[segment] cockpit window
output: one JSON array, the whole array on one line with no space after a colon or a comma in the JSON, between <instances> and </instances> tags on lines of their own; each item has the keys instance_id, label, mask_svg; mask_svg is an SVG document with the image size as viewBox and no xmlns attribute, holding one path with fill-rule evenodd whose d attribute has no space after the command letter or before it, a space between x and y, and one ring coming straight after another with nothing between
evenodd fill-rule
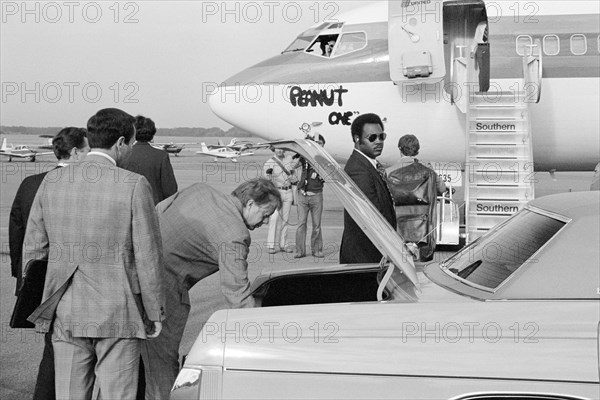
<instances>
[{"instance_id":1,"label":"cockpit window","mask_svg":"<svg viewBox=\"0 0 600 400\"><path fill-rule=\"evenodd\" d=\"M305 52L325 57L331 57L337 41L339 35L335 34L319 35L316 40L312 44Z\"/></svg>"},{"instance_id":2,"label":"cockpit window","mask_svg":"<svg viewBox=\"0 0 600 400\"><path fill-rule=\"evenodd\" d=\"M518 269L536 261L530 258L566 224L562 221L530 210L523 210L512 218L509 222L493 230L489 234L468 246L445 262L442 268L465 281L485 289L495 289Z\"/></svg>"},{"instance_id":3,"label":"cockpit window","mask_svg":"<svg viewBox=\"0 0 600 400\"><path fill-rule=\"evenodd\" d=\"M311 42L313 40L314 36L300 36L295 39L293 43L285 49L282 53L301 51L304 51Z\"/></svg>"},{"instance_id":4,"label":"cockpit window","mask_svg":"<svg viewBox=\"0 0 600 400\"><path fill-rule=\"evenodd\" d=\"M334 53L334 56L339 56L353 52L359 50L363 48L367 45L367 40L365 32L354 32L352 33L346 33L341 36L340 42L337 48Z\"/></svg>"},{"instance_id":5,"label":"cockpit window","mask_svg":"<svg viewBox=\"0 0 600 400\"><path fill-rule=\"evenodd\" d=\"M335 23L330 25L328 28L329 29L340 29L342 28L344 24L343 22L338 22L340 23Z\"/></svg>"},{"instance_id":6,"label":"cockpit window","mask_svg":"<svg viewBox=\"0 0 600 400\"><path fill-rule=\"evenodd\" d=\"M317 37L306 51L308 53L323 57L335 57L344 55L364 48L367 44L366 32L352 32L350 33L345 33L341 35L337 34L324 34Z\"/></svg>"}]
</instances>

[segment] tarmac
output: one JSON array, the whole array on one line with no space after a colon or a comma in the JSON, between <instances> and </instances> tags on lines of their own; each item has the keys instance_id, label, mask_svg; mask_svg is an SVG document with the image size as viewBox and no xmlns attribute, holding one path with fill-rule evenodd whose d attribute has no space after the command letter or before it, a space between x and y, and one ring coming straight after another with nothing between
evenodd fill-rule
<instances>
[{"instance_id":1,"label":"tarmac","mask_svg":"<svg viewBox=\"0 0 600 400\"><path fill-rule=\"evenodd\" d=\"M10 274L10 259L8 249L8 222L11 205L20 182L27 176L42 172L53 167L56 163L52 156L46 156L33 163L25 161L14 161L10 163L3 157L0 161L0 328L0 398L4 400L19 400L32 397L43 346L43 336L30 329L10 329L9 322L15 299L14 294L15 281ZM280 268L337 265L339 249L343 227L343 208L340 202L325 186L322 223L325 258L306 257L301 259L293 259L293 253L268 254L266 247L267 227L262 227L252 232L252 245L249 257L249 273L251 281L266 267L274 265ZM170 156L180 190L200 181L211 185L228 194L243 181L261 176L263 163L273 154L267 151L241 158L237 164L226 160L214 162L213 157L195 155L196 148L186 147L179 157ZM190 292L192 307L179 354L187 354L206 320L216 311L227 308L219 286L218 272L198 283ZM537 173L536 197L560 192L588 190L593 173L555 173L555 180L546 173ZM35 136L7 135L9 143L39 145L40 139ZM294 245L297 214L294 206L291 213L291 226L288 235L289 244ZM156 138L156 142L196 142L199 138ZM442 260L452 253L441 252L436 255L436 260ZM207 143L216 143L218 138L206 138ZM307 235L307 253L309 249L310 226Z\"/></svg>"}]
</instances>

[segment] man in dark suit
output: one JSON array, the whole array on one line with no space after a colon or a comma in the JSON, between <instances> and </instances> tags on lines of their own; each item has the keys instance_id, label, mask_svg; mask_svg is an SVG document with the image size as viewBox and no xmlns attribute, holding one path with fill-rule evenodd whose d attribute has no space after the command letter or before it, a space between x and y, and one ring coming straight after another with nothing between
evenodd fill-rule
<instances>
[{"instance_id":1,"label":"man in dark suit","mask_svg":"<svg viewBox=\"0 0 600 400\"><path fill-rule=\"evenodd\" d=\"M144 176L149 182L152 188L154 203L155 205L177 192L178 187L168 153L166 151L157 149L151 146L149 142L153 140L156 130L155 124L151 119L141 116L137 116L135 122L137 143L133 146L133 150L129 158L124 164L123 168Z\"/></svg>"},{"instance_id":2,"label":"man in dark suit","mask_svg":"<svg viewBox=\"0 0 600 400\"><path fill-rule=\"evenodd\" d=\"M388 188L385 171L376 159L382 152L386 135L383 130L383 123L378 115L372 114L364 114L354 120L351 127L352 138L355 144L355 148L346 165L345 171L395 230L396 226L396 218L393 201ZM344 211L344 228L340 250L340 263L378 263L383 256L376 247L346 211Z\"/></svg>"},{"instance_id":3,"label":"man in dark suit","mask_svg":"<svg viewBox=\"0 0 600 400\"><path fill-rule=\"evenodd\" d=\"M24 179L19 187L11 208L9 223L9 241L12 277L16 277L17 281L15 295L19 292L22 282L22 259L23 243L28 219L33 201L40 185L48 171L30 176ZM86 129L70 127L61 130L52 140L53 150L58 160L58 167L62 167L82 160L90 149L86 135ZM40 365L33 400L55 399L54 386L54 357L51 340L51 334L47 333L45 337L45 347Z\"/></svg>"},{"instance_id":4,"label":"man in dark suit","mask_svg":"<svg viewBox=\"0 0 600 400\"><path fill-rule=\"evenodd\" d=\"M31 260L48 260L42 304L27 318L42 332L52 332L52 341L55 357L55 392L57 398L91 399L95 384L98 388L102 399L134 399L136 393L141 340L158 336L165 314L162 274L162 243L150 185L143 176L128 172L118 167L130 154L135 135L134 118L120 109L102 109L87 122L88 138L91 149L83 162L52 171L46 175L33 202L24 240L23 261L24 266Z\"/></svg>"}]
</instances>

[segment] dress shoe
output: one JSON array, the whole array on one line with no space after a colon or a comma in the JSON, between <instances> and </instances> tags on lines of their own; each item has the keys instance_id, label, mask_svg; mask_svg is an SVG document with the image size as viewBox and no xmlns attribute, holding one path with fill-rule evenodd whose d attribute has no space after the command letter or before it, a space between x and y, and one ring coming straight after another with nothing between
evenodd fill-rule
<instances>
[{"instance_id":1,"label":"dress shoe","mask_svg":"<svg viewBox=\"0 0 600 400\"><path fill-rule=\"evenodd\" d=\"M313 253L313 256L319 258L323 258L324 256L325 255L321 252L320 252Z\"/></svg>"},{"instance_id":2,"label":"dress shoe","mask_svg":"<svg viewBox=\"0 0 600 400\"><path fill-rule=\"evenodd\" d=\"M269 248L268 252L270 253L268 254L275 254L279 252L280 251L273 248Z\"/></svg>"},{"instance_id":3,"label":"dress shoe","mask_svg":"<svg viewBox=\"0 0 600 400\"><path fill-rule=\"evenodd\" d=\"M303 254L298 253L294 255L294 258L298 259L299 258L303 258L307 256L304 254Z\"/></svg>"},{"instance_id":4,"label":"dress shoe","mask_svg":"<svg viewBox=\"0 0 600 400\"><path fill-rule=\"evenodd\" d=\"M295 251L292 248L288 247L286 248L281 248L281 251L287 253L291 253Z\"/></svg>"}]
</instances>

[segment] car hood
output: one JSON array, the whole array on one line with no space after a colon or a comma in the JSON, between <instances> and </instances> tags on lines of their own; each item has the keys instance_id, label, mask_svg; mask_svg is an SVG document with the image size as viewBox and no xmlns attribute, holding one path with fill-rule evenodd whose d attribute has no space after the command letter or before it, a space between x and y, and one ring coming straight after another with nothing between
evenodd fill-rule
<instances>
[{"instance_id":1,"label":"car hood","mask_svg":"<svg viewBox=\"0 0 600 400\"><path fill-rule=\"evenodd\" d=\"M265 144L273 148L280 148L294 152L302 156L310 163L332 191L337 195L345 209L387 260L395 265L413 284L418 292L420 286L411 254L406 247L404 242L401 238L354 182L342 169L338 163L320 146L316 142L309 140L296 140L276 142ZM408 298L415 298L409 290L406 294Z\"/></svg>"}]
</instances>

